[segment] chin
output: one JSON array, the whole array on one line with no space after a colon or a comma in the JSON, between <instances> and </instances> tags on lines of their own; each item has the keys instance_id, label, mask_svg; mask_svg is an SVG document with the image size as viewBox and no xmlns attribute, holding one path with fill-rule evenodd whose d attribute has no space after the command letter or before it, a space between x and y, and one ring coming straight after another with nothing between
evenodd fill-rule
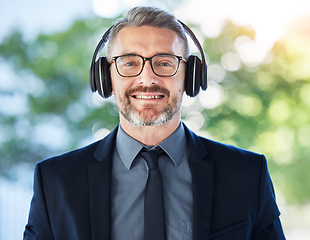
<instances>
[{"instance_id":1,"label":"chin","mask_svg":"<svg viewBox=\"0 0 310 240\"><path fill-rule=\"evenodd\" d=\"M165 111L155 118L148 117L142 116L141 115L137 113L125 114L122 113L125 119L133 125L137 127L154 126L162 126L170 122L176 114L169 111Z\"/></svg>"}]
</instances>

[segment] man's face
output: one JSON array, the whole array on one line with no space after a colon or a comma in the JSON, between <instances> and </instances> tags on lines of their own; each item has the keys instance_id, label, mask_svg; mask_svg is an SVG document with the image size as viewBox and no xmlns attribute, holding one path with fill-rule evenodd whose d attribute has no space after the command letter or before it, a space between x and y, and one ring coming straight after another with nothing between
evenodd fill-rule
<instances>
[{"instance_id":1,"label":"man's face","mask_svg":"<svg viewBox=\"0 0 310 240\"><path fill-rule=\"evenodd\" d=\"M174 76L168 77L163 77L155 75L151 68L150 61L146 61L141 74L135 77L123 77L119 75L116 69L115 62L112 62L111 67L112 89L116 99L116 103L120 113L121 120L125 119L136 126L157 126L165 124L174 118L180 118L180 107L184 90L185 67L185 63L181 61L177 72ZM116 35L113 41L110 54L112 57L129 54L135 54L147 58L151 57L158 54L168 54L182 56L184 46L180 38L174 31L164 28L157 28L149 26L142 26L140 27L125 27Z\"/></svg>"}]
</instances>

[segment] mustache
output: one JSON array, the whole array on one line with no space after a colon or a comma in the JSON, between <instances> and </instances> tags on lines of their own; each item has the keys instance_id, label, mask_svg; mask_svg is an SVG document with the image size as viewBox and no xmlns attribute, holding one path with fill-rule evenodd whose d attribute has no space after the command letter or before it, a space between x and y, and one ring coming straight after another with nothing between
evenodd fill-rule
<instances>
[{"instance_id":1,"label":"mustache","mask_svg":"<svg viewBox=\"0 0 310 240\"><path fill-rule=\"evenodd\" d=\"M163 87L156 85L150 87L146 86L140 86L133 88L128 89L126 92L126 96L129 97L131 95L132 95L137 92L144 92L153 93L151 92L161 93L169 97L170 95L170 94L169 90Z\"/></svg>"}]
</instances>

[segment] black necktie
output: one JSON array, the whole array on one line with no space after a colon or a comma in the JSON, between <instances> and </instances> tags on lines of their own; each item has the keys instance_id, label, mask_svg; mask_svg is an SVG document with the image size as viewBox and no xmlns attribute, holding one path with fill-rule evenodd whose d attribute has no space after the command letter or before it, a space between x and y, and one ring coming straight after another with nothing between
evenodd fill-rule
<instances>
[{"instance_id":1,"label":"black necktie","mask_svg":"<svg viewBox=\"0 0 310 240\"><path fill-rule=\"evenodd\" d=\"M146 161L149 168L149 173L146 186L145 192L144 215L144 240L165 240L166 238L165 224L164 207L163 196L162 183L162 179L161 174L158 167L158 150L153 149L148 151L145 147L141 151L142 156Z\"/></svg>"}]
</instances>

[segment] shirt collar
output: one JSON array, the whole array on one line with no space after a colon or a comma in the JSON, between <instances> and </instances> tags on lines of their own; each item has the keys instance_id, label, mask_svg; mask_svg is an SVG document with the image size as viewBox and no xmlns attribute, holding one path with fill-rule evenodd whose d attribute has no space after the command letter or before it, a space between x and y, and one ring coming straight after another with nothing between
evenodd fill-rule
<instances>
[{"instance_id":1,"label":"shirt collar","mask_svg":"<svg viewBox=\"0 0 310 240\"><path fill-rule=\"evenodd\" d=\"M137 155L144 146L142 143L136 140L130 136L122 129L120 125L119 126L116 138L116 148L121 159L127 169L130 169L133 162ZM158 145L164 150L173 162L176 167L181 161L185 152L186 148L186 141L185 132L183 124L180 124L178 128L167 138ZM178 146L177 148L174 146Z\"/></svg>"},{"instance_id":2,"label":"shirt collar","mask_svg":"<svg viewBox=\"0 0 310 240\"><path fill-rule=\"evenodd\" d=\"M180 124L178 128L167 138L159 144L159 145L167 154L171 159L173 162L175 166L179 165L182 159L186 149L186 139L185 132L183 124Z\"/></svg>"},{"instance_id":3,"label":"shirt collar","mask_svg":"<svg viewBox=\"0 0 310 240\"><path fill-rule=\"evenodd\" d=\"M116 138L116 148L121 159L127 169L130 169L133 162L135 158L140 151L143 147L144 145L130 136L122 129L120 125L119 126Z\"/></svg>"}]
</instances>

